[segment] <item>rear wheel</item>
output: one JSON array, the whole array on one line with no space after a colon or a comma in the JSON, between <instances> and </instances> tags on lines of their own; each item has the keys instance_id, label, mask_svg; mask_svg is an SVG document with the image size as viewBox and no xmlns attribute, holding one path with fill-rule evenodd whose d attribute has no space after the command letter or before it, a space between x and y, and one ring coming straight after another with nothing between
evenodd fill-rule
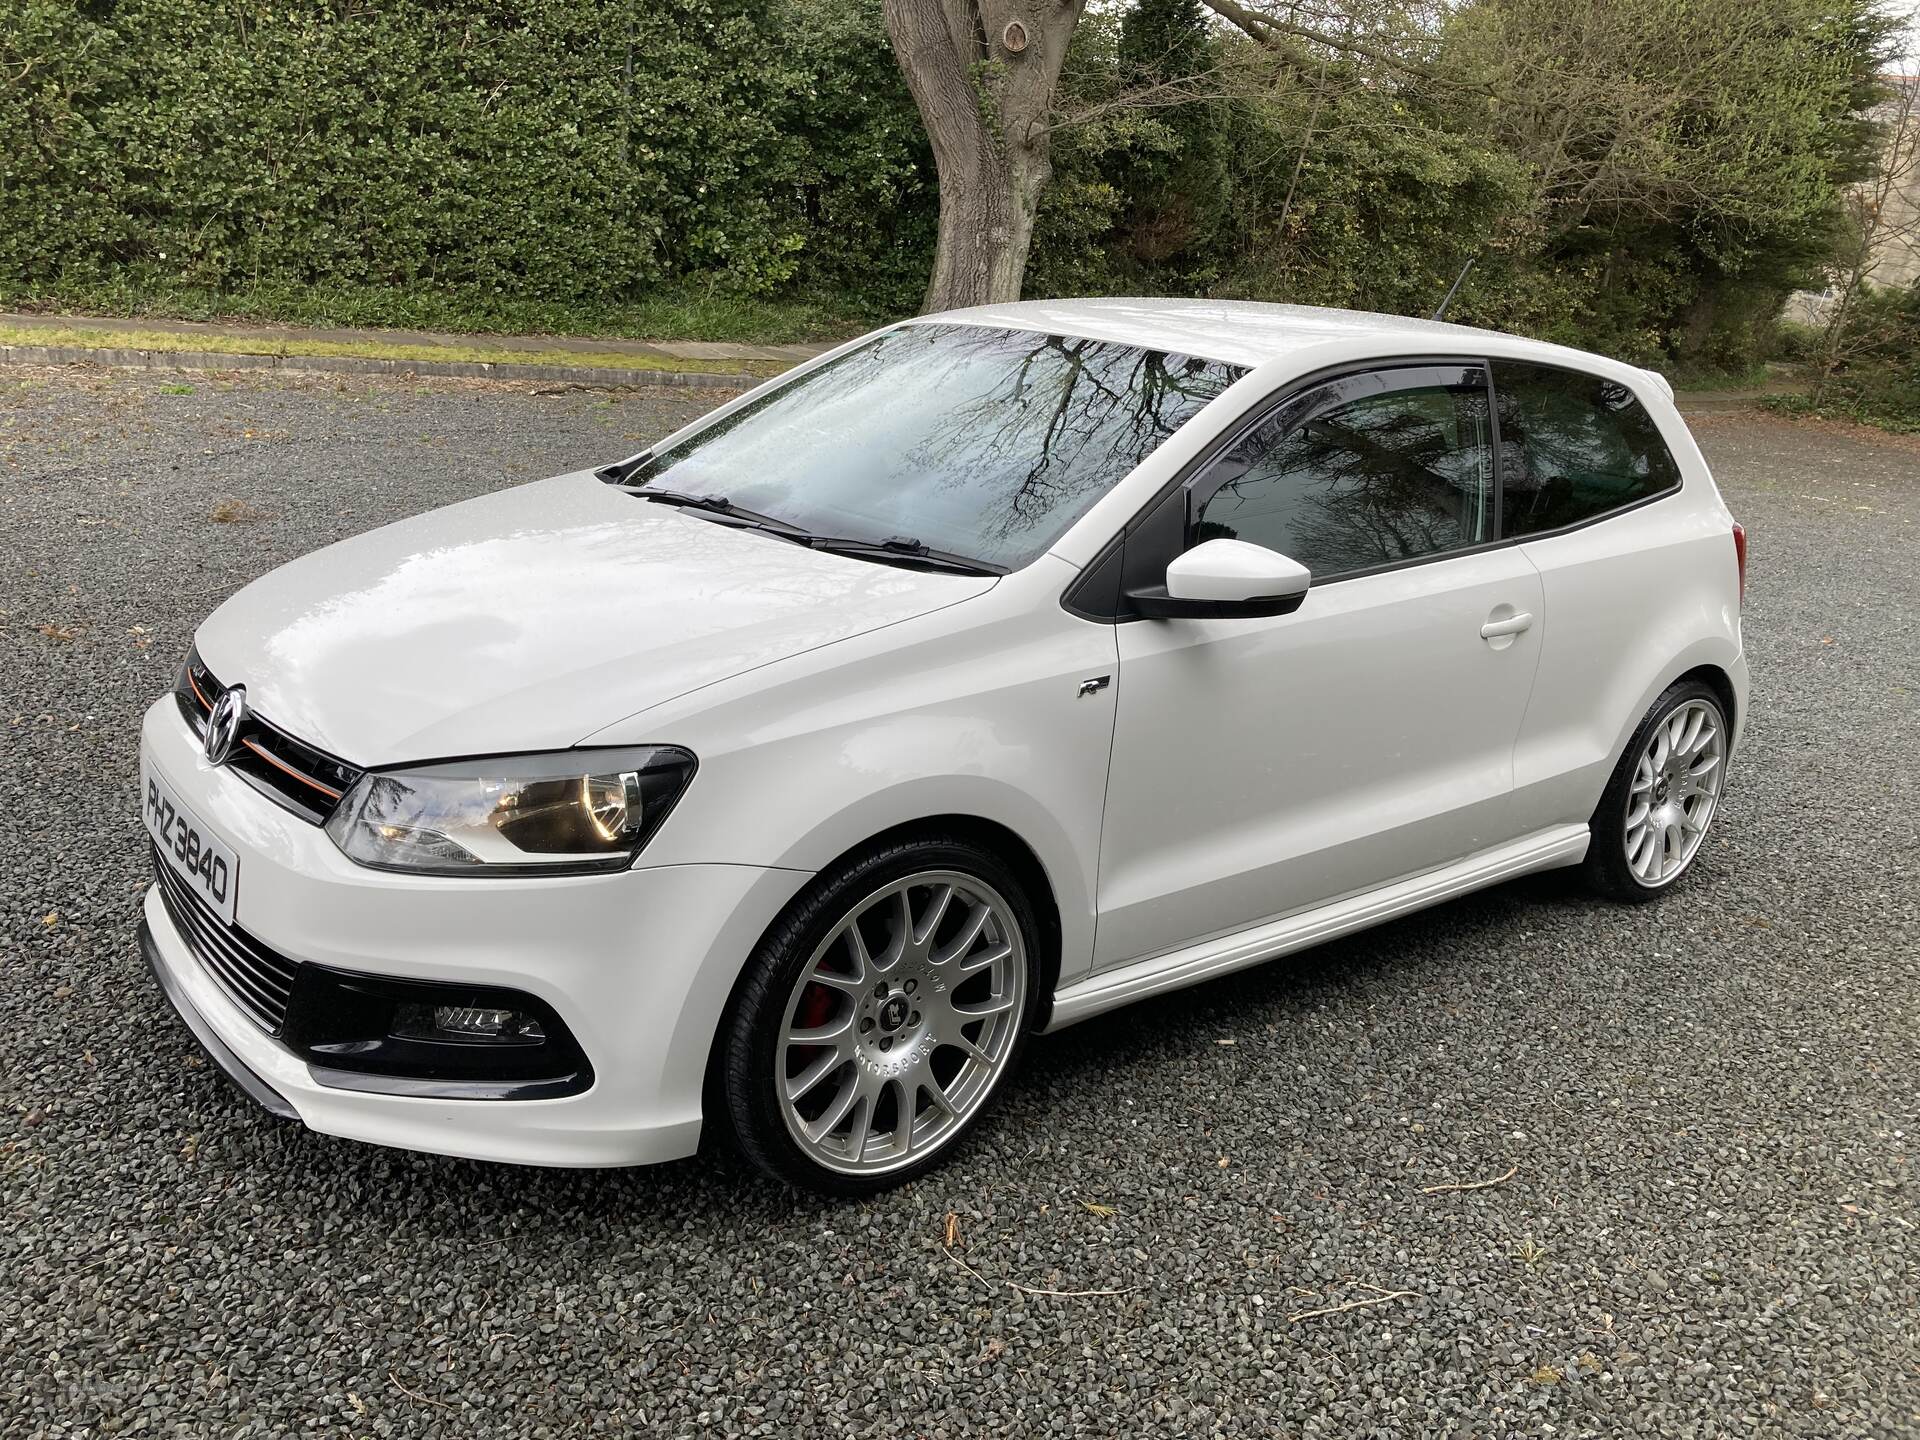
<instances>
[{"instance_id":1,"label":"rear wheel","mask_svg":"<svg viewBox=\"0 0 1920 1440\"><path fill-rule=\"evenodd\" d=\"M831 1194L871 1193L903 1182L930 1167L974 1124L1017 1061L1034 1013L1038 934L1031 907L1015 876L992 854L955 837L905 841L857 857L819 878L779 921L751 960L725 1024L720 1078L734 1132L747 1158L778 1179Z\"/></svg>"},{"instance_id":2,"label":"rear wheel","mask_svg":"<svg viewBox=\"0 0 1920 1440\"><path fill-rule=\"evenodd\" d=\"M1715 816L1724 782L1729 740L1727 720L1718 694L1702 681L1682 681L1665 691L1632 737L1592 819L1592 840L1583 869L1588 882L1603 894L1629 903L1650 900L1676 883L1690 868Z\"/></svg>"}]
</instances>

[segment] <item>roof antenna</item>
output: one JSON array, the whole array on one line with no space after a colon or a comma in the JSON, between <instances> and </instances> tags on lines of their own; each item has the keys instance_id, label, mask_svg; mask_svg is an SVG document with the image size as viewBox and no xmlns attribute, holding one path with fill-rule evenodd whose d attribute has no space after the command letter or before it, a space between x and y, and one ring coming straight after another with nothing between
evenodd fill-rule
<instances>
[{"instance_id":1,"label":"roof antenna","mask_svg":"<svg viewBox=\"0 0 1920 1440\"><path fill-rule=\"evenodd\" d=\"M1462 269L1431 318L1434 322L1442 320L1455 295L1478 259L1478 251L1470 255Z\"/></svg>"}]
</instances>

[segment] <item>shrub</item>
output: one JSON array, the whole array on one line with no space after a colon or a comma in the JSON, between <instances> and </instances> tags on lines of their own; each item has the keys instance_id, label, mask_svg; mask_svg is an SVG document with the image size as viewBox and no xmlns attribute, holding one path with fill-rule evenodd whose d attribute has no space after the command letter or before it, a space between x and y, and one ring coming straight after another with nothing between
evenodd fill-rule
<instances>
[{"instance_id":1,"label":"shrub","mask_svg":"<svg viewBox=\"0 0 1920 1440\"><path fill-rule=\"evenodd\" d=\"M1905 288L1871 291L1857 298L1834 343L1835 368L1818 382L1811 399L1818 406L1838 409L1858 419L1897 430L1920 431L1920 282Z\"/></svg>"},{"instance_id":2,"label":"shrub","mask_svg":"<svg viewBox=\"0 0 1920 1440\"><path fill-rule=\"evenodd\" d=\"M801 277L861 276L897 285L926 242L928 203L915 204L923 144L872 3L752 0L445 0L433 5L360 3L180 5L176 0L120 0L117 4L16 0L0 37L0 74L15 77L0 111L0 284L15 289L118 283L136 290L389 286L543 302L631 296L674 276L703 273L742 293L768 293Z\"/></svg>"}]
</instances>

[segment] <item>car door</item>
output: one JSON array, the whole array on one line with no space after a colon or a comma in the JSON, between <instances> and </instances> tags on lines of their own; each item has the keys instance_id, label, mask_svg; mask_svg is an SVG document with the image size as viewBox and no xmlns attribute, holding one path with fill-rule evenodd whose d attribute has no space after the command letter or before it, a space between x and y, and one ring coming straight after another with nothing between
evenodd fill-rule
<instances>
[{"instance_id":1,"label":"car door","mask_svg":"<svg viewBox=\"0 0 1920 1440\"><path fill-rule=\"evenodd\" d=\"M1140 526L1126 539L1128 576L1150 573L1185 546L1224 536L1264 545L1307 565L1315 579L1297 611L1267 618L1122 620L1116 719L1100 864L1095 967L1141 958L1437 866L1509 838L1514 749L1537 663L1542 581L1518 546L1500 547L1487 367L1478 361L1385 368L1344 376L1279 401L1162 504L1178 523ZM1134 553L1160 531L1165 555Z\"/></svg>"},{"instance_id":2,"label":"car door","mask_svg":"<svg viewBox=\"0 0 1920 1440\"><path fill-rule=\"evenodd\" d=\"M1540 670L1516 748L1515 818L1522 830L1585 820L1592 814L1614 765L1623 729L1637 720L1661 671L1699 637L1721 628L1738 569L1724 508L1679 503L1683 472L1656 423L1628 386L1618 381L1560 367L1501 361L1494 364L1505 530L1539 571L1554 623L1543 637Z\"/></svg>"}]
</instances>

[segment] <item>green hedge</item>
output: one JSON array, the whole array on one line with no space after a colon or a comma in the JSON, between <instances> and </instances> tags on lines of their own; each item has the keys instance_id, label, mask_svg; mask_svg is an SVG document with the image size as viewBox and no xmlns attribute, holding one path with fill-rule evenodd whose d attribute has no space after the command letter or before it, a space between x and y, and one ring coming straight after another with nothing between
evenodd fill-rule
<instances>
[{"instance_id":1,"label":"green hedge","mask_svg":"<svg viewBox=\"0 0 1920 1440\"><path fill-rule=\"evenodd\" d=\"M556 301L632 296L675 276L708 274L745 293L765 293L796 278L898 286L918 270L932 216L921 191L922 141L873 4L772 8L763 0L551 0L296 4L4 0L0 64L0 284L16 290L109 283L140 289L234 290L276 285L395 286Z\"/></svg>"},{"instance_id":2,"label":"green hedge","mask_svg":"<svg viewBox=\"0 0 1920 1440\"><path fill-rule=\"evenodd\" d=\"M0 296L311 321L789 336L915 309L929 269L937 205L928 147L872 0L0 0ZM1782 0L1773 33L1753 34L1741 0L1685 0L1691 26L1709 12L1744 40L1708 85L1685 67L1661 81L1676 0L1618 0L1634 42L1609 62L1624 77L1706 90L1639 163L1638 182L1680 196L1592 211L1542 193L1537 145L1475 86L1503 63L1507 37L1550 39L1553 0L1474 0L1440 31L1461 83L1402 88L1336 63L1314 84L1250 67L1251 47L1188 0L1138 0L1089 10L1074 36L1026 291L1209 294L1427 313L1473 254L1480 258L1451 315L1651 362L1741 370L1753 364L1782 294L1811 275L1830 247L1839 183L1857 175L1870 146L1857 116L1872 100L1876 20L1868 0ZM1126 103L1136 86L1216 67L1238 79L1204 102L1146 110ZM1559 54L1500 77L1550 112Z\"/></svg>"}]
</instances>

